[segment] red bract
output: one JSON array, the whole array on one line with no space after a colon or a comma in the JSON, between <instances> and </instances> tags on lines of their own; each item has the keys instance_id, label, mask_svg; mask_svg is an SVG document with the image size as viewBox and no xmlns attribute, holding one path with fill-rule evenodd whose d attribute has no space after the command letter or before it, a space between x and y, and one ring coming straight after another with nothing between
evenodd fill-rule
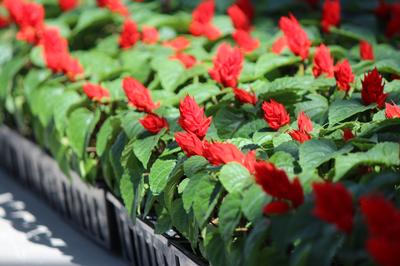
<instances>
[{"instance_id":1,"label":"red bract","mask_svg":"<svg viewBox=\"0 0 400 266\"><path fill-rule=\"evenodd\" d=\"M74 9L78 6L78 0L59 0L58 3L59 6L62 11L68 11Z\"/></svg>"},{"instance_id":2,"label":"red bract","mask_svg":"<svg viewBox=\"0 0 400 266\"><path fill-rule=\"evenodd\" d=\"M159 104L155 104L152 99L150 93L150 91L143 85L138 81L130 77L126 77L123 81L123 85L122 85L129 102L129 104L135 107L140 111L145 111L143 112L151 113L154 109L158 108Z\"/></svg>"},{"instance_id":3,"label":"red bract","mask_svg":"<svg viewBox=\"0 0 400 266\"><path fill-rule=\"evenodd\" d=\"M110 95L107 89L104 88L99 85L91 83L87 83L83 85L83 90L85 94L86 94L88 98L94 101L100 102L104 99L108 99L110 96Z\"/></svg>"},{"instance_id":4,"label":"red bract","mask_svg":"<svg viewBox=\"0 0 400 266\"><path fill-rule=\"evenodd\" d=\"M63 62L63 68L62 70L65 75L70 79L68 80L74 81L79 75L83 75L84 71L83 67L81 65L78 60L74 58L68 54L67 53L64 57Z\"/></svg>"},{"instance_id":5,"label":"red bract","mask_svg":"<svg viewBox=\"0 0 400 266\"><path fill-rule=\"evenodd\" d=\"M397 34L399 34L400 32L400 4L398 3L392 3L390 6L390 13L389 20L386 26L385 35L389 38L391 38Z\"/></svg>"},{"instance_id":6,"label":"red bract","mask_svg":"<svg viewBox=\"0 0 400 266\"><path fill-rule=\"evenodd\" d=\"M390 202L381 196L370 196L366 197L362 197L360 200L361 211L365 218L368 227L369 237L366 243L366 247L369 253L379 265L386 266L393 266L400 265L400 258L398 255L400 248L400 211Z\"/></svg>"},{"instance_id":7,"label":"red bract","mask_svg":"<svg viewBox=\"0 0 400 266\"><path fill-rule=\"evenodd\" d=\"M245 90L239 88L235 88L233 89L235 96L235 98L242 103L248 103L254 105L256 105L257 101L257 98L255 94L253 93L248 92Z\"/></svg>"},{"instance_id":8,"label":"red bract","mask_svg":"<svg viewBox=\"0 0 400 266\"><path fill-rule=\"evenodd\" d=\"M192 20L190 24L189 30L192 35L197 36L206 36L210 40L215 40L219 38L221 34L219 30L214 26L212 24L212 20L214 15L215 9L215 5L213 0L205 0L197 6L197 7L192 13Z\"/></svg>"},{"instance_id":9,"label":"red bract","mask_svg":"<svg viewBox=\"0 0 400 266\"><path fill-rule=\"evenodd\" d=\"M129 12L126 6L119 0L96 0L98 6L100 7L104 7L110 10L111 12L120 14L122 16L128 16L129 14Z\"/></svg>"},{"instance_id":10,"label":"red bract","mask_svg":"<svg viewBox=\"0 0 400 266\"><path fill-rule=\"evenodd\" d=\"M286 48L288 46L287 41L285 36L281 36L275 40L271 48L272 52L276 54L281 54L285 47Z\"/></svg>"},{"instance_id":11,"label":"red bract","mask_svg":"<svg viewBox=\"0 0 400 266\"><path fill-rule=\"evenodd\" d=\"M364 76L364 80L362 80L362 87L361 94L362 100L365 105L368 105L373 103L377 103L378 107L382 108L385 102L387 96L388 95L383 92L384 90L384 84L381 76L376 68L375 68L370 72L369 72Z\"/></svg>"},{"instance_id":12,"label":"red bract","mask_svg":"<svg viewBox=\"0 0 400 266\"><path fill-rule=\"evenodd\" d=\"M363 60L374 60L374 54L372 45L366 41L360 41L359 47L360 57Z\"/></svg>"},{"instance_id":13,"label":"red bract","mask_svg":"<svg viewBox=\"0 0 400 266\"><path fill-rule=\"evenodd\" d=\"M308 116L303 112L301 111L298 115L297 121L298 127L299 130L302 131L309 133L310 132L313 130L313 126L312 122Z\"/></svg>"},{"instance_id":14,"label":"red bract","mask_svg":"<svg viewBox=\"0 0 400 266\"><path fill-rule=\"evenodd\" d=\"M297 141L301 143L303 143L311 139L311 136L306 132L298 130L293 130L287 133L292 137L292 139Z\"/></svg>"},{"instance_id":15,"label":"red bract","mask_svg":"<svg viewBox=\"0 0 400 266\"><path fill-rule=\"evenodd\" d=\"M395 118L400 118L400 106L394 104L386 103L385 104L385 108L386 106L385 113L386 118L390 119Z\"/></svg>"},{"instance_id":16,"label":"red bract","mask_svg":"<svg viewBox=\"0 0 400 266\"><path fill-rule=\"evenodd\" d=\"M18 24L23 20L23 1L21 0L4 0L3 3L4 6L7 10L9 14L10 18L10 20Z\"/></svg>"},{"instance_id":17,"label":"red bract","mask_svg":"<svg viewBox=\"0 0 400 266\"><path fill-rule=\"evenodd\" d=\"M251 151L246 155L241 152L235 145L228 143L217 143L219 142L211 143L205 142L204 145L203 156L213 165L217 166L229 163L230 162L237 162L241 164L248 169L250 173L254 173L254 165L256 161L255 155L255 151Z\"/></svg>"},{"instance_id":18,"label":"red bract","mask_svg":"<svg viewBox=\"0 0 400 266\"><path fill-rule=\"evenodd\" d=\"M290 181L285 171L277 168L271 163L262 161L255 163L255 180L263 189L267 193L278 200L274 201L265 206L264 211L265 214L277 214L286 212L291 209L299 207L304 201L304 195L303 190L298 178L296 178L292 181Z\"/></svg>"},{"instance_id":19,"label":"red bract","mask_svg":"<svg viewBox=\"0 0 400 266\"><path fill-rule=\"evenodd\" d=\"M66 60L65 60L68 55L68 44L66 40L62 37L57 29L53 28L48 28L44 30L43 35L41 40L41 44L43 47L43 53L46 64L49 69L56 73L63 71Z\"/></svg>"},{"instance_id":20,"label":"red bract","mask_svg":"<svg viewBox=\"0 0 400 266\"><path fill-rule=\"evenodd\" d=\"M243 52L247 53L251 53L252 52L260 46L260 41L257 39L252 37L250 33L246 31L240 30L236 30L232 35L232 36L236 43L240 48Z\"/></svg>"},{"instance_id":21,"label":"red bract","mask_svg":"<svg viewBox=\"0 0 400 266\"><path fill-rule=\"evenodd\" d=\"M239 76L243 66L243 56L238 47L231 48L227 43L222 43L218 48L216 57L213 60L214 67L208 71L212 79L223 85L225 87L231 87L233 88L237 86Z\"/></svg>"},{"instance_id":22,"label":"red bract","mask_svg":"<svg viewBox=\"0 0 400 266\"><path fill-rule=\"evenodd\" d=\"M352 131L351 129L347 128L345 129L343 129L343 140L346 142L354 138L355 136Z\"/></svg>"},{"instance_id":23,"label":"red bract","mask_svg":"<svg viewBox=\"0 0 400 266\"><path fill-rule=\"evenodd\" d=\"M188 69L192 67L196 64L197 61L195 57L191 55L183 53L184 52L179 52L169 57L170 59L175 60L179 60L184 66L184 67Z\"/></svg>"},{"instance_id":24,"label":"red bract","mask_svg":"<svg viewBox=\"0 0 400 266\"><path fill-rule=\"evenodd\" d=\"M287 111L283 105L271 99L270 102L263 102L262 107L262 108L264 112L264 119L269 125L273 130L277 130L283 126L289 124L290 120L290 117Z\"/></svg>"},{"instance_id":25,"label":"red bract","mask_svg":"<svg viewBox=\"0 0 400 266\"><path fill-rule=\"evenodd\" d=\"M130 19L126 19L123 25L123 28L121 33L119 37L119 44L121 48L126 49L131 47L135 45L136 43L140 38L140 34L137 28L136 22Z\"/></svg>"},{"instance_id":26,"label":"red bract","mask_svg":"<svg viewBox=\"0 0 400 266\"><path fill-rule=\"evenodd\" d=\"M339 90L342 90L348 92L350 89L350 85L354 80L354 75L352 71L351 67L347 59L346 59L341 62L336 64L336 65L334 69L334 74L336 81L337 86Z\"/></svg>"},{"instance_id":27,"label":"red bract","mask_svg":"<svg viewBox=\"0 0 400 266\"><path fill-rule=\"evenodd\" d=\"M240 8L238 5L235 4L228 8L227 12L230 17L234 27L236 30L240 30L248 32L251 30L251 24L248 17L246 15Z\"/></svg>"},{"instance_id":28,"label":"red bract","mask_svg":"<svg viewBox=\"0 0 400 266\"><path fill-rule=\"evenodd\" d=\"M341 10L340 1L338 0L325 0L324 3L322 13L321 27L324 32L329 32L331 26L339 26L341 18L340 14Z\"/></svg>"},{"instance_id":29,"label":"red bract","mask_svg":"<svg viewBox=\"0 0 400 266\"><path fill-rule=\"evenodd\" d=\"M279 27L283 32L286 38L289 47L292 52L296 55L300 56L304 61L308 56L309 50L311 43L306 33L301 26L295 17L291 13L288 17L281 17L279 23Z\"/></svg>"},{"instance_id":30,"label":"red bract","mask_svg":"<svg viewBox=\"0 0 400 266\"><path fill-rule=\"evenodd\" d=\"M203 139L205 136L211 123L212 119L211 117L206 117L204 113L204 109L198 106L193 97L187 96L180 103L179 109L180 111L180 117L178 121L179 125L186 131L195 134L198 138Z\"/></svg>"},{"instance_id":31,"label":"red bract","mask_svg":"<svg viewBox=\"0 0 400 266\"><path fill-rule=\"evenodd\" d=\"M203 142L194 134L190 132L178 132L174 135L177 143L181 148L186 155L186 156L190 157L196 155L202 156L203 154Z\"/></svg>"},{"instance_id":32,"label":"red bract","mask_svg":"<svg viewBox=\"0 0 400 266\"><path fill-rule=\"evenodd\" d=\"M251 0L237 0L235 4L240 8L250 21L253 20L254 16L254 8L251 2Z\"/></svg>"},{"instance_id":33,"label":"red bract","mask_svg":"<svg viewBox=\"0 0 400 266\"><path fill-rule=\"evenodd\" d=\"M163 43L164 46L170 47L174 49L174 50L178 52L183 50L189 47L191 43L190 42L188 39L182 36L178 36L177 38L171 40L165 41Z\"/></svg>"},{"instance_id":34,"label":"red bract","mask_svg":"<svg viewBox=\"0 0 400 266\"><path fill-rule=\"evenodd\" d=\"M313 68L312 70L314 77L318 77L323 74L330 78L334 76L334 61L332 57L331 56L329 48L328 48L323 44L321 44L316 50L313 62Z\"/></svg>"},{"instance_id":35,"label":"red bract","mask_svg":"<svg viewBox=\"0 0 400 266\"><path fill-rule=\"evenodd\" d=\"M159 34L156 28L151 26L143 26L142 29L142 34L141 39L142 37L142 42L146 44L153 44L157 43L159 38Z\"/></svg>"},{"instance_id":36,"label":"red bract","mask_svg":"<svg viewBox=\"0 0 400 266\"><path fill-rule=\"evenodd\" d=\"M147 114L144 118L140 119L139 120L139 121L144 128L148 131L154 134L156 134L162 130L164 128L168 129L168 123L166 119L158 116L159 115L153 114Z\"/></svg>"},{"instance_id":37,"label":"red bract","mask_svg":"<svg viewBox=\"0 0 400 266\"><path fill-rule=\"evenodd\" d=\"M341 231L345 233L349 233L352 231L353 225L354 208L353 207L352 196L350 193L342 184L338 183L334 184L330 183L313 183L313 189L315 196L315 206L313 210L313 214L320 219L327 222L335 225Z\"/></svg>"}]
</instances>

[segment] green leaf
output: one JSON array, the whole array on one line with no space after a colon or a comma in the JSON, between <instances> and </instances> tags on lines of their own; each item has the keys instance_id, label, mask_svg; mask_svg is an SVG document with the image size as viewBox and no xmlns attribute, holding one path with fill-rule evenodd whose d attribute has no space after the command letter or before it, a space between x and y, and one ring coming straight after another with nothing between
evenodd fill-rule
<instances>
[{"instance_id":1,"label":"green leaf","mask_svg":"<svg viewBox=\"0 0 400 266\"><path fill-rule=\"evenodd\" d=\"M135 140L133 144L133 150L135 154L144 167L147 168L147 165L150 158L153 150L157 145L160 138L163 133L164 135L164 131L161 131L160 133L153 135L148 136L144 138Z\"/></svg>"},{"instance_id":2,"label":"green leaf","mask_svg":"<svg viewBox=\"0 0 400 266\"><path fill-rule=\"evenodd\" d=\"M102 52L94 50L89 51L80 51L72 54L76 56L83 67L85 71L85 75L90 76L92 81L97 82L110 78L118 74L121 70L119 62L108 55Z\"/></svg>"},{"instance_id":3,"label":"green leaf","mask_svg":"<svg viewBox=\"0 0 400 266\"><path fill-rule=\"evenodd\" d=\"M241 217L241 203L242 199L240 193L229 193L224 199L219 210L218 216L219 218L219 230L221 235L225 242L229 242L235 229L239 222Z\"/></svg>"},{"instance_id":4,"label":"green leaf","mask_svg":"<svg viewBox=\"0 0 400 266\"><path fill-rule=\"evenodd\" d=\"M296 106L296 113L300 113L298 112L303 111L314 121L316 121L320 123L320 124L324 124L326 120L329 106L328 101L325 97L319 94L311 94L306 96L306 98L310 100L297 103Z\"/></svg>"},{"instance_id":5,"label":"green leaf","mask_svg":"<svg viewBox=\"0 0 400 266\"><path fill-rule=\"evenodd\" d=\"M140 48L142 47L137 47L137 48L124 51L120 52L120 58L124 71L126 71L136 79L143 83L147 80L151 72L151 67L149 61L151 54L147 51Z\"/></svg>"},{"instance_id":6,"label":"green leaf","mask_svg":"<svg viewBox=\"0 0 400 266\"><path fill-rule=\"evenodd\" d=\"M11 83L14 77L27 62L28 60L29 59L25 56L19 56L9 61L3 66L1 67L0 72L0 99L4 99L10 92L11 87Z\"/></svg>"},{"instance_id":7,"label":"green leaf","mask_svg":"<svg viewBox=\"0 0 400 266\"><path fill-rule=\"evenodd\" d=\"M333 141L329 140L319 140L313 139L306 142L300 146L299 151L299 163L303 170L304 171L309 171L317 167L323 163L331 159L333 154L335 154L336 150L337 150L336 146Z\"/></svg>"},{"instance_id":8,"label":"green leaf","mask_svg":"<svg viewBox=\"0 0 400 266\"><path fill-rule=\"evenodd\" d=\"M124 172L120 180L120 188L121 196L123 200L125 206L129 214L133 212L134 192L134 187L130 176L128 171Z\"/></svg>"},{"instance_id":9,"label":"green leaf","mask_svg":"<svg viewBox=\"0 0 400 266\"><path fill-rule=\"evenodd\" d=\"M184 82L185 74L185 69L181 63L167 59L163 58L158 58L154 60L153 59L152 64L153 68L157 71L158 76L160 79L163 89L170 91L174 91L178 86Z\"/></svg>"},{"instance_id":10,"label":"green leaf","mask_svg":"<svg viewBox=\"0 0 400 266\"><path fill-rule=\"evenodd\" d=\"M253 181L253 180L248 170L243 166L236 162L232 162L223 166L219 174L219 178L222 184L227 191L231 193L236 192L242 193Z\"/></svg>"},{"instance_id":11,"label":"green leaf","mask_svg":"<svg viewBox=\"0 0 400 266\"><path fill-rule=\"evenodd\" d=\"M329 125L332 126L338 123L343 121L348 118L356 114L372 109L376 107L376 105L373 105L365 106L357 99L352 99L348 100L337 100L330 105L328 117L329 121Z\"/></svg>"},{"instance_id":12,"label":"green leaf","mask_svg":"<svg viewBox=\"0 0 400 266\"><path fill-rule=\"evenodd\" d=\"M160 160L155 161L150 170L149 179L150 189L153 193L155 196L160 194L164 189L176 164L176 160L162 160L158 159Z\"/></svg>"},{"instance_id":13,"label":"green leaf","mask_svg":"<svg viewBox=\"0 0 400 266\"><path fill-rule=\"evenodd\" d=\"M256 184L252 184L250 188L246 190L243 194L243 199L241 203L241 208L245 217L250 221L253 222L258 219L262 217L263 213L262 210L263 208L271 198L264 192L260 186Z\"/></svg>"},{"instance_id":14,"label":"green leaf","mask_svg":"<svg viewBox=\"0 0 400 266\"><path fill-rule=\"evenodd\" d=\"M200 156L192 156L185 161L183 165L184 170L184 174L188 177L190 177L194 175L198 172L204 169L208 164L208 162L204 157Z\"/></svg>"},{"instance_id":15,"label":"green leaf","mask_svg":"<svg viewBox=\"0 0 400 266\"><path fill-rule=\"evenodd\" d=\"M100 129L96 136L96 152L98 156L102 156L105 150L109 147L111 139L112 140L113 139L116 132L120 127L120 120L116 117L109 117L103 124Z\"/></svg>"},{"instance_id":16,"label":"green leaf","mask_svg":"<svg viewBox=\"0 0 400 266\"><path fill-rule=\"evenodd\" d=\"M99 118L99 112L94 113L85 108L78 108L71 113L68 119L68 126L66 132L68 138L72 149L77 154L79 158L83 158L93 130Z\"/></svg>"},{"instance_id":17,"label":"green leaf","mask_svg":"<svg viewBox=\"0 0 400 266\"><path fill-rule=\"evenodd\" d=\"M60 132L64 132L64 131L68 124L68 120L67 115L70 110L75 106L79 104L82 100L82 98L79 94L74 91L64 91L62 95L61 95L55 99L54 98L53 117L57 130Z\"/></svg>"},{"instance_id":18,"label":"green leaf","mask_svg":"<svg viewBox=\"0 0 400 266\"><path fill-rule=\"evenodd\" d=\"M335 168L335 175L333 181L337 181L341 179L345 174L355 167L363 164L372 165L396 166L400 165L400 161L399 157L400 151L400 146L398 143L388 142L383 142L377 144L372 148L366 152L360 152L343 155L336 157Z\"/></svg>"},{"instance_id":19,"label":"green leaf","mask_svg":"<svg viewBox=\"0 0 400 266\"><path fill-rule=\"evenodd\" d=\"M191 84L183 88L179 91L178 96L181 99L187 95L194 97L197 103L200 104L206 101L212 97L219 94L222 91L216 85L212 84L206 84L194 83L196 84Z\"/></svg>"},{"instance_id":20,"label":"green leaf","mask_svg":"<svg viewBox=\"0 0 400 266\"><path fill-rule=\"evenodd\" d=\"M88 9L84 10L80 16L78 21L74 29L73 30L73 34L77 35L76 34L90 27L92 27L103 23L107 21L111 20L111 13L107 10L105 9L93 8L92 9Z\"/></svg>"},{"instance_id":21,"label":"green leaf","mask_svg":"<svg viewBox=\"0 0 400 266\"><path fill-rule=\"evenodd\" d=\"M300 57L291 56L277 55L273 53L266 53L259 57L255 66L255 75L258 79L259 78L263 76L267 73L277 68L288 65L293 65L301 61Z\"/></svg>"},{"instance_id":22,"label":"green leaf","mask_svg":"<svg viewBox=\"0 0 400 266\"><path fill-rule=\"evenodd\" d=\"M191 177L189 176L190 180L182 194L183 204L184 209L189 212L192 207L194 214L200 226L204 224L213 210L218 198L220 188L215 180L211 179L211 177L205 173L201 172Z\"/></svg>"},{"instance_id":23,"label":"green leaf","mask_svg":"<svg viewBox=\"0 0 400 266\"><path fill-rule=\"evenodd\" d=\"M290 175L293 175L294 173L294 162L295 160L291 154L281 151L277 151L270 157L269 161L273 163L277 167L283 169L287 173Z\"/></svg>"}]
</instances>

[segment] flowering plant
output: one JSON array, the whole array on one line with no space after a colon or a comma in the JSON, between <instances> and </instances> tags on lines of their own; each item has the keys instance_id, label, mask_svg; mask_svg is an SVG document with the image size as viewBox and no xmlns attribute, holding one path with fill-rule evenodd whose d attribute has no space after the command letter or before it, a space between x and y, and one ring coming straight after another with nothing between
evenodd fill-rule
<instances>
[{"instance_id":1,"label":"flowering plant","mask_svg":"<svg viewBox=\"0 0 400 266\"><path fill-rule=\"evenodd\" d=\"M107 0L96 1L96 5L67 0L42 5L22 0L5 0L0 7L0 119L34 139L52 154L65 172L76 171L89 183L104 182L109 190L121 198L132 217L156 219L156 232L163 233L173 228L189 241L194 251L214 265L260 265L260 261L274 265L400 265L400 215L398 186L400 182L400 53L397 49L399 42L399 5L377 1L374 14L369 7L358 6L355 17L341 16L355 7L332 0L325 0L320 7L317 1L284 1L268 8L249 0L223 1L203 0L191 11L185 1L171 1L167 6L154 2ZM354 26L357 15L371 17L362 28ZM371 31L382 26L384 34ZM311 14L303 21L301 14Z\"/></svg>"}]
</instances>

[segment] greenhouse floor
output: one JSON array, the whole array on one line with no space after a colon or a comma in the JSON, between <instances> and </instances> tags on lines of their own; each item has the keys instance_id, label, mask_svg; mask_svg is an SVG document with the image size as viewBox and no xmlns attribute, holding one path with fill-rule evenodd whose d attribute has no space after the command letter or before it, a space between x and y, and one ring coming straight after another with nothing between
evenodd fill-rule
<instances>
[{"instance_id":1,"label":"greenhouse floor","mask_svg":"<svg viewBox=\"0 0 400 266\"><path fill-rule=\"evenodd\" d=\"M5 172L0 170L0 265L7 265L12 266L17 265L48 266L52 265L56 266L63 265L96 265L112 266L125 265L123 260L114 256L95 244L75 230L67 223L63 221L61 216L25 188L18 184L8 176Z\"/></svg>"}]
</instances>

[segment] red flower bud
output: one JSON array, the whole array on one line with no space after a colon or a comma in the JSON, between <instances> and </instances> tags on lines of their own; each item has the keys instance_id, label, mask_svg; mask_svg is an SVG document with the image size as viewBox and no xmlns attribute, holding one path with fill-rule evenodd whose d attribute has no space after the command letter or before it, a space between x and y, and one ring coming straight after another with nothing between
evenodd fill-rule
<instances>
[{"instance_id":1,"label":"red flower bud","mask_svg":"<svg viewBox=\"0 0 400 266\"><path fill-rule=\"evenodd\" d=\"M123 81L123 85L122 85L129 102L129 104L135 107L140 111L143 111L151 114L154 109L158 108L159 104L155 104L152 100L150 93L150 91L138 81L130 77L126 77Z\"/></svg>"},{"instance_id":2,"label":"red flower bud","mask_svg":"<svg viewBox=\"0 0 400 266\"><path fill-rule=\"evenodd\" d=\"M264 119L269 125L273 130L277 130L283 126L289 124L290 120L290 117L288 113L283 105L271 99L270 102L263 102L262 107L262 108L264 112Z\"/></svg>"},{"instance_id":3,"label":"red flower bud","mask_svg":"<svg viewBox=\"0 0 400 266\"><path fill-rule=\"evenodd\" d=\"M194 56L187 54L186 54L182 52L179 52L169 57L170 59L174 60L178 60L182 63L184 67L188 69L192 67L196 64L196 59Z\"/></svg>"},{"instance_id":4,"label":"red flower bud","mask_svg":"<svg viewBox=\"0 0 400 266\"><path fill-rule=\"evenodd\" d=\"M208 71L212 79L223 85L225 87L230 87L235 88L237 85L239 76L243 66L243 56L238 47L232 48L227 43L222 43L218 48L216 56L213 61L214 67Z\"/></svg>"},{"instance_id":5,"label":"red flower bud","mask_svg":"<svg viewBox=\"0 0 400 266\"><path fill-rule=\"evenodd\" d=\"M343 139L346 143L347 142L355 137L355 135L353 133L351 129L347 128L345 129L343 129Z\"/></svg>"},{"instance_id":6,"label":"red flower bud","mask_svg":"<svg viewBox=\"0 0 400 266\"><path fill-rule=\"evenodd\" d=\"M283 32L285 36L288 43L289 48L295 55L300 56L304 61L308 56L309 50L311 43L306 33L301 26L295 17L291 13L288 17L281 17L279 23L279 27Z\"/></svg>"},{"instance_id":7,"label":"red flower bud","mask_svg":"<svg viewBox=\"0 0 400 266\"><path fill-rule=\"evenodd\" d=\"M163 42L163 46L170 47L174 49L177 52L187 49L190 46L191 42L186 38L182 36L179 36L174 39L166 41Z\"/></svg>"},{"instance_id":8,"label":"red flower bud","mask_svg":"<svg viewBox=\"0 0 400 266\"><path fill-rule=\"evenodd\" d=\"M360 57L363 60L374 60L374 53L372 45L366 41L360 41L359 47Z\"/></svg>"},{"instance_id":9,"label":"red flower bud","mask_svg":"<svg viewBox=\"0 0 400 266\"><path fill-rule=\"evenodd\" d=\"M219 38L221 34L219 30L212 24L212 20L214 15L215 9L215 5L213 0L205 0L198 5L196 9L192 13L192 20L190 24L189 29L190 33L195 36L206 36L210 40L215 40Z\"/></svg>"},{"instance_id":10,"label":"red flower bud","mask_svg":"<svg viewBox=\"0 0 400 266\"><path fill-rule=\"evenodd\" d=\"M305 132L309 133L313 130L313 126L312 122L308 116L303 112L300 112L298 115L297 121L298 127L299 130Z\"/></svg>"},{"instance_id":11,"label":"red flower bud","mask_svg":"<svg viewBox=\"0 0 400 266\"><path fill-rule=\"evenodd\" d=\"M265 192L275 198L276 200L270 203L264 207L264 214L277 214L286 212L293 208L299 207L304 201L304 193L301 185L298 178L296 178L292 181L290 181L285 171L277 168L271 163L262 161L255 163L255 180L262 188Z\"/></svg>"},{"instance_id":12,"label":"red flower bud","mask_svg":"<svg viewBox=\"0 0 400 266\"><path fill-rule=\"evenodd\" d=\"M236 30L232 35L232 36L236 43L240 48L243 52L247 53L251 53L252 52L260 46L260 41L257 39L252 37L250 33L246 31L240 30Z\"/></svg>"},{"instance_id":13,"label":"red flower bud","mask_svg":"<svg viewBox=\"0 0 400 266\"><path fill-rule=\"evenodd\" d=\"M104 99L108 99L110 96L110 95L107 89L104 88L99 85L91 83L87 83L83 85L83 90L85 94L86 94L88 98L94 101L100 102Z\"/></svg>"},{"instance_id":14,"label":"red flower bud","mask_svg":"<svg viewBox=\"0 0 400 266\"><path fill-rule=\"evenodd\" d=\"M180 117L178 121L179 125L186 131L195 134L198 138L203 139L206 134L211 123L212 119L211 117L207 118L204 113L204 109L198 106L194 99L190 96L186 96L183 101L180 102L179 111L180 109Z\"/></svg>"},{"instance_id":15,"label":"red flower bud","mask_svg":"<svg viewBox=\"0 0 400 266\"><path fill-rule=\"evenodd\" d=\"M328 48L323 44L321 44L316 50L313 62L313 70L312 70L314 77L318 77L323 74L324 74L329 78L334 77L334 61L332 57L331 56L329 48Z\"/></svg>"},{"instance_id":16,"label":"red flower bud","mask_svg":"<svg viewBox=\"0 0 400 266\"><path fill-rule=\"evenodd\" d=\"M189 157L196 155L203 156L203 141L202 141L194 134L190 132L178 132L174 135L177 143L181 148L188 158Z\"/></svg>"},{"instance_id":17,"label":"red flower bud","mask_svg":"<svg viewBox=\"0 0 400 266\"><path fill-rule=\"evenodd\" d=\"M238 5L234 4L228 8L227 12L230 17L234 27L236 30L240 30L248 32L251 30L251 24L249 19L246 15L240 8Z\"/></svg>"},{"instance_id":18,"label":"red flower bud","mask_svg":"<svg viewBox=\"0 0 400 266\"><path fill-rule=\"evenodd\" d=\"M123 25L123 28L119 38L119 44L121 48L126 49L127 49L135 45L136 43L140 38L140 34L137 28L136 22L130 19L126 19Z\"/></svg>"},{"instance_id":19,"label":"red flower bud","mask_svg":"<svg viewBox=\"0 0 400 266\"><path fill-rule=\"evenodd\" d=\"M141 39L142 37L142 42L146 44L153 44L157 43L159 38L159 34L156 28L151 26L143 26L142 29L142 34Z\"/></svg>"},{"instance_id":20,"label":"red flower bud","mask_svg":"<svg viewBox=\"0 0 400 266\"><path fill-rule=\"evenodd\" d=\"M322 13L321 27L324 32L328 33L331 26L339 26L341 18L340 12L341 10L340 0L325 0L324 3Z\"/></svg>"},{"instance_id":21,"label":"red flower bud","mask_svg":"<svg viewBox=\"0 0 400 266\"><path fill-rule=\"evenodd\" d=\"M285 36L281 36L275 40L271 48L271 51L275 54L281 54L284 49L288 46L287 41Z\"/></svg>"},{"instance_id":22,"label":"red flower bud","mask_svg":"<svg viewBox=\"0 0 400 266\"><path fill-rule=\"evenodd\" d=\"M342 90L348 92L350 89L350 85L354 80L354 75L352 71L351 67L347 59L346 59L341 62L336 64L334 71L334 74L336 81L337 86L339 90Z\"/></svg>"},{"instance_id":23,"label":"red flower bud","mask_svg":"<svg viewBox=\"0 0 400 266\"><path fill-rule=\"evenodd\" d=\"M311 136L306 132L298 130L293 130L288 133L292 138L292 139L297 141L301 143L303 143L311 139Z\"/></svg>"},{"instance_id":24,"label":"red flower bud","mask_svg":"<svg viewBox=\"0 0 400 266\"><path fill-rule=\"evenodd\" d=\"M139 120L139 121L144 128L148 131L152 133L156 134L162 130L164 128L168 129L168 123L166 119L154 114L148 114L143 118Z\"/></svg>"},{"instance_id":25,"label":"red flower bud","mask_svg":"<svg viewBox=\"0 0 400 266\"><path fill-rule=\"evenodd\" d=\"M382 108L385 102L387 96L388 95L383 92L384 90L384 85L382 80L382 76L381 76L376 68L375 68L370 72L369 72L364 76L364 80L362 80L362 87L361 94L362 100L365 105L368 105L373 103L377 103L378 107Z\"/></svg>"},{"instance_id":26,"label":"red flower bud","mask_svg":"<svg viewBox=\"0 0 400 266\"><path fill-rule=\"evenodd\" d=\"M235 96L235 98L242 103L248 103L254 105L256 105L257 101L257 98L255 94L253 93L251 93L239 88L235 88L233 89Z\"/></svg>"},{"instance_id":27,"label":"red flower bud","mask_svg":"<svg viewBox=\"0 0 400 266\"><path fill-rule=\"evenodd\" d=\"M119 14L122 16L128 16L129 14L128 8L119 0L96 0L97 4L99 7L103 7L109 9L111 12Z\"/></svg>"},{"instance_id":28,"label":"red flower bud","mask_svg":"<svg viewBox=\"0 0 400 266\"><path fill-rule=\"evenodd\" d=\"M395 118L400 118L400 106L394 104L386 103L385 102L386 111L385 109L385 114L386 118L390 119Z\"/></svg>"},{"instance_id":29,"label":"red flower bud","mask_svg":"<svg viewBox=\"0 0 400 266\"><path fill-rule=\"evenodd\" d=\"M79 3L78 0L59 0L58 3L59 6L61 10L65 12L76 8L77 7Z\"/></svg>"},{"instance_id":30,"label":"red flower bud","mask_svg":"<svg viewBox=\"0 0 400 266\"><path fill-rule=\"evenodd\" d=\"M354 210L353 206L352 197L350 193L342 184L338 183L334 184L330 183L313 183L313 189L315 196L315 206L313 212L314 215L320 219L329 223L336 225L337 228L345 233L349 233L352 231L353 223Z\"/></svg>"}]
</instances>

